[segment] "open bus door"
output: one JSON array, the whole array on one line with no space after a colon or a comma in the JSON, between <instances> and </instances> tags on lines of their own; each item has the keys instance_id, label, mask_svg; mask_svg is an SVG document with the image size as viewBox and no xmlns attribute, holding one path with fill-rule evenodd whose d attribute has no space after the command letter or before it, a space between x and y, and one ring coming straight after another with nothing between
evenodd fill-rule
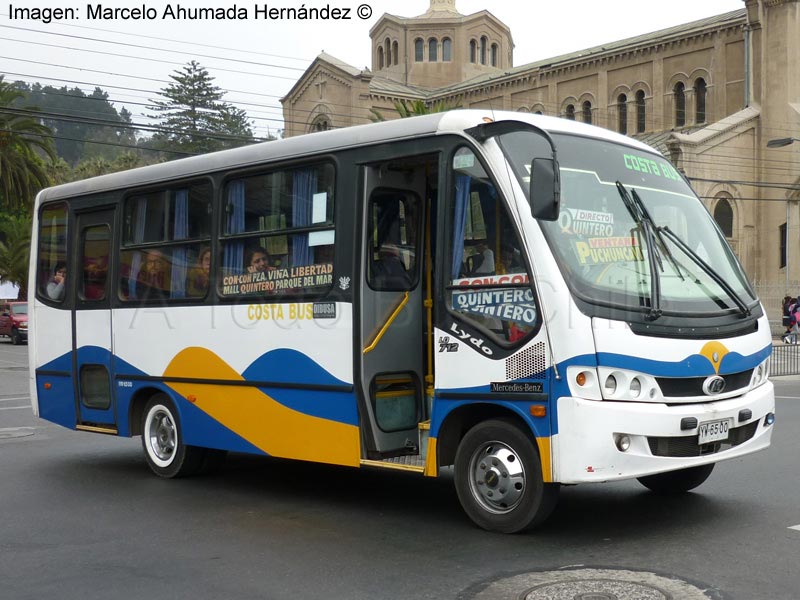
<instances>
[{"instance_id":1,"label":"open bus door","mask_svg":"<svg viewBox=\"0 0 800 600\"><path fill-rule=\"evenodd\" d=\"M429 155L364 166L362 172L363 191L362 268L360 300L360 378L363 419L363 440L367 447L367 456L374 459L419 454L419 425L429 417L425 400L426 374L426 358L428 350L425 303L427 292L425 233L431 192L430 180L435 174L438 157Z\"/></svg>"},{"instance_id":2,"label":"open bus door","mask_svg":"<svg viewBox=\"0 0 800 600\"><path fill-rule=\"evenodd\" d=\"M109 272L111 264L110 258L113 239L115 209L107 207L100 209L76 213L77 235L71 276L75 277L75 310L73 314L73 372L76 389L78 428L106 433L116 433L116 417L112 381L111 278Z\"/></svg>"}]
</instances>

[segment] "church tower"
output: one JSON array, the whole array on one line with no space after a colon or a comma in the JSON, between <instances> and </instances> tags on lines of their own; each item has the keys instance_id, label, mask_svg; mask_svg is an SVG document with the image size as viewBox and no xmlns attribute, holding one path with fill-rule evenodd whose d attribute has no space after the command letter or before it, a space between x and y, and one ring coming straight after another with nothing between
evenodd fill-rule
<instances>
[{"instance_id":1,"label":"church tower","mask_svg":"<svg viewBox=\"0 0 800 600\"><path fill-rule=\"evenodd\" d=\"M407 18L384 14L369 32L372 42L372 71L376 77L383 77L402 84L427 89L433 89L467 81L482 75L498 75L513 67L513 40L509 28L486 10L467 16L458 13L454 0L430 0L429 9L420 16Z\"/></svg>"}]
</instances>

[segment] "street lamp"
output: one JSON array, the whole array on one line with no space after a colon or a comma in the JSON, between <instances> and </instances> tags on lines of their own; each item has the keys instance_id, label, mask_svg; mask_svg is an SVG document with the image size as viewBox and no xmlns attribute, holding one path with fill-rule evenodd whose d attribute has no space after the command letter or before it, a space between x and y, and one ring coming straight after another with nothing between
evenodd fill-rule
<instances>
[{"instance_id":1,"label":"street lamp","mask_svg":"<svg viewBox=\"0 0 800 600\"><path fill-rule=\"evenodd\" d=\"M800 138L789 137L785 138L779 138L770 140L766 143L768 148L778 148L788 146L795 142L800 141Z\"/></svg>"}]
</instances>

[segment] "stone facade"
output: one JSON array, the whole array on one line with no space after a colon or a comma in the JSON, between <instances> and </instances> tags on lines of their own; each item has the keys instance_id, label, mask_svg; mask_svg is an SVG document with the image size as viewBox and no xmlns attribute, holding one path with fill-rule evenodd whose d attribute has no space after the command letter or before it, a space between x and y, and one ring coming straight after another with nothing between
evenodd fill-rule
<instances>
[{"instance_id":1,"label":"stone facade","mask_svg":"<svg viewBox=\"0 0 800 600\"><path fill-rule=\"evenodd\" d=\"M323 53L317 58L283 100L286 136L370 122L377 110L385 119L398 117L393 104L400 100L444 101L461 107L536 112L585 121L634 136L660 149L684 172L729 239L752 280L756 281L772 321L779 321L779 300L785 294L800 295L800 143L772 150L765 146L769 139L800 136L800 2L796 0L744 0L742 9L692 23L514 67L512 31L487 10L466 16L457 12L454 0L432 0L429 11L413 19L384 14L371 30L372 69L357 69Z\"/></svg>"}]
</instances>

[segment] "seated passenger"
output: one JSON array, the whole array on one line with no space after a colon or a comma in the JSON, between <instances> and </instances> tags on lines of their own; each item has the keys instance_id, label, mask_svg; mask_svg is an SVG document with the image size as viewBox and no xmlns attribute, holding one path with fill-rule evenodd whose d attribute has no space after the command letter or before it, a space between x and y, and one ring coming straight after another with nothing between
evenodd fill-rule
<instances>
[{"instance_id":1,"label":"seated passenger","mask_svg":"<svg viewBox=\"0 0 800 600\"><path fill-rule=\"evenodd\" d=\"M201 297L205 296L209 286L209 282L211 258L211 252L210 248L203 248L198 255L196 266L192 268L189 274L187 282L187 292L190 297Z\"/></svg>"},{"instance_id":2,"label":"seated passenger","mask_svg":"<svg viewBox=\"0 0 800 600\"><path fill-rule=\"evenodd\" d=\"M267 250L259 246L249 249L247 252L245 262L247 272L264 272L275 269L274 268L271 263Z\"/></svg>"},{"instance_id":3,"label":"seated passenger","mask_svg":"<svg viewBox=\"0 0 800 600\"><path fill-rule=\"evenodd\" d=\"M46 291L49 298L56 301L61 301L64 297L66 277L67 271L65 262L59 262L56 266L52 277L46 287Z\"/></svg>"},{"instance_id":4,"label":"seated passenger","mask_svg":"<svg viewBox=\"0 0 800 600\"><path fill-rule=\"evenodd\" d=\"M476 246L476 253L469 257L467 261L469 274L495 274L495 264L494 253L488 246L485 240L479 240Z\"/></svg>"},{"instance_id":5,"label":"seated passenger","mask_svg":"<svg viewBox=\"0 0 800 600\"><path fill-rule=\"evenodd\" d=\"M379 260L374 264L372 276L372 282L374 286L383 289L409 289L411 284L411 278L400 258L397 248L391 245L385 244L381 246L379 253Z\"/></svg>"},{"instance_id":6,"label":"seated passenger","mask_svg":"<svg viewBox=\"0 0 800 600\"><path fill-rule=\"evenodd\" d=\"M137 295L143 299L165 298L169 297L169 285L167 271L167 261L163 254L160 250L151 250L146 252L137 280Z\"/></svg>"}]
</instances>

